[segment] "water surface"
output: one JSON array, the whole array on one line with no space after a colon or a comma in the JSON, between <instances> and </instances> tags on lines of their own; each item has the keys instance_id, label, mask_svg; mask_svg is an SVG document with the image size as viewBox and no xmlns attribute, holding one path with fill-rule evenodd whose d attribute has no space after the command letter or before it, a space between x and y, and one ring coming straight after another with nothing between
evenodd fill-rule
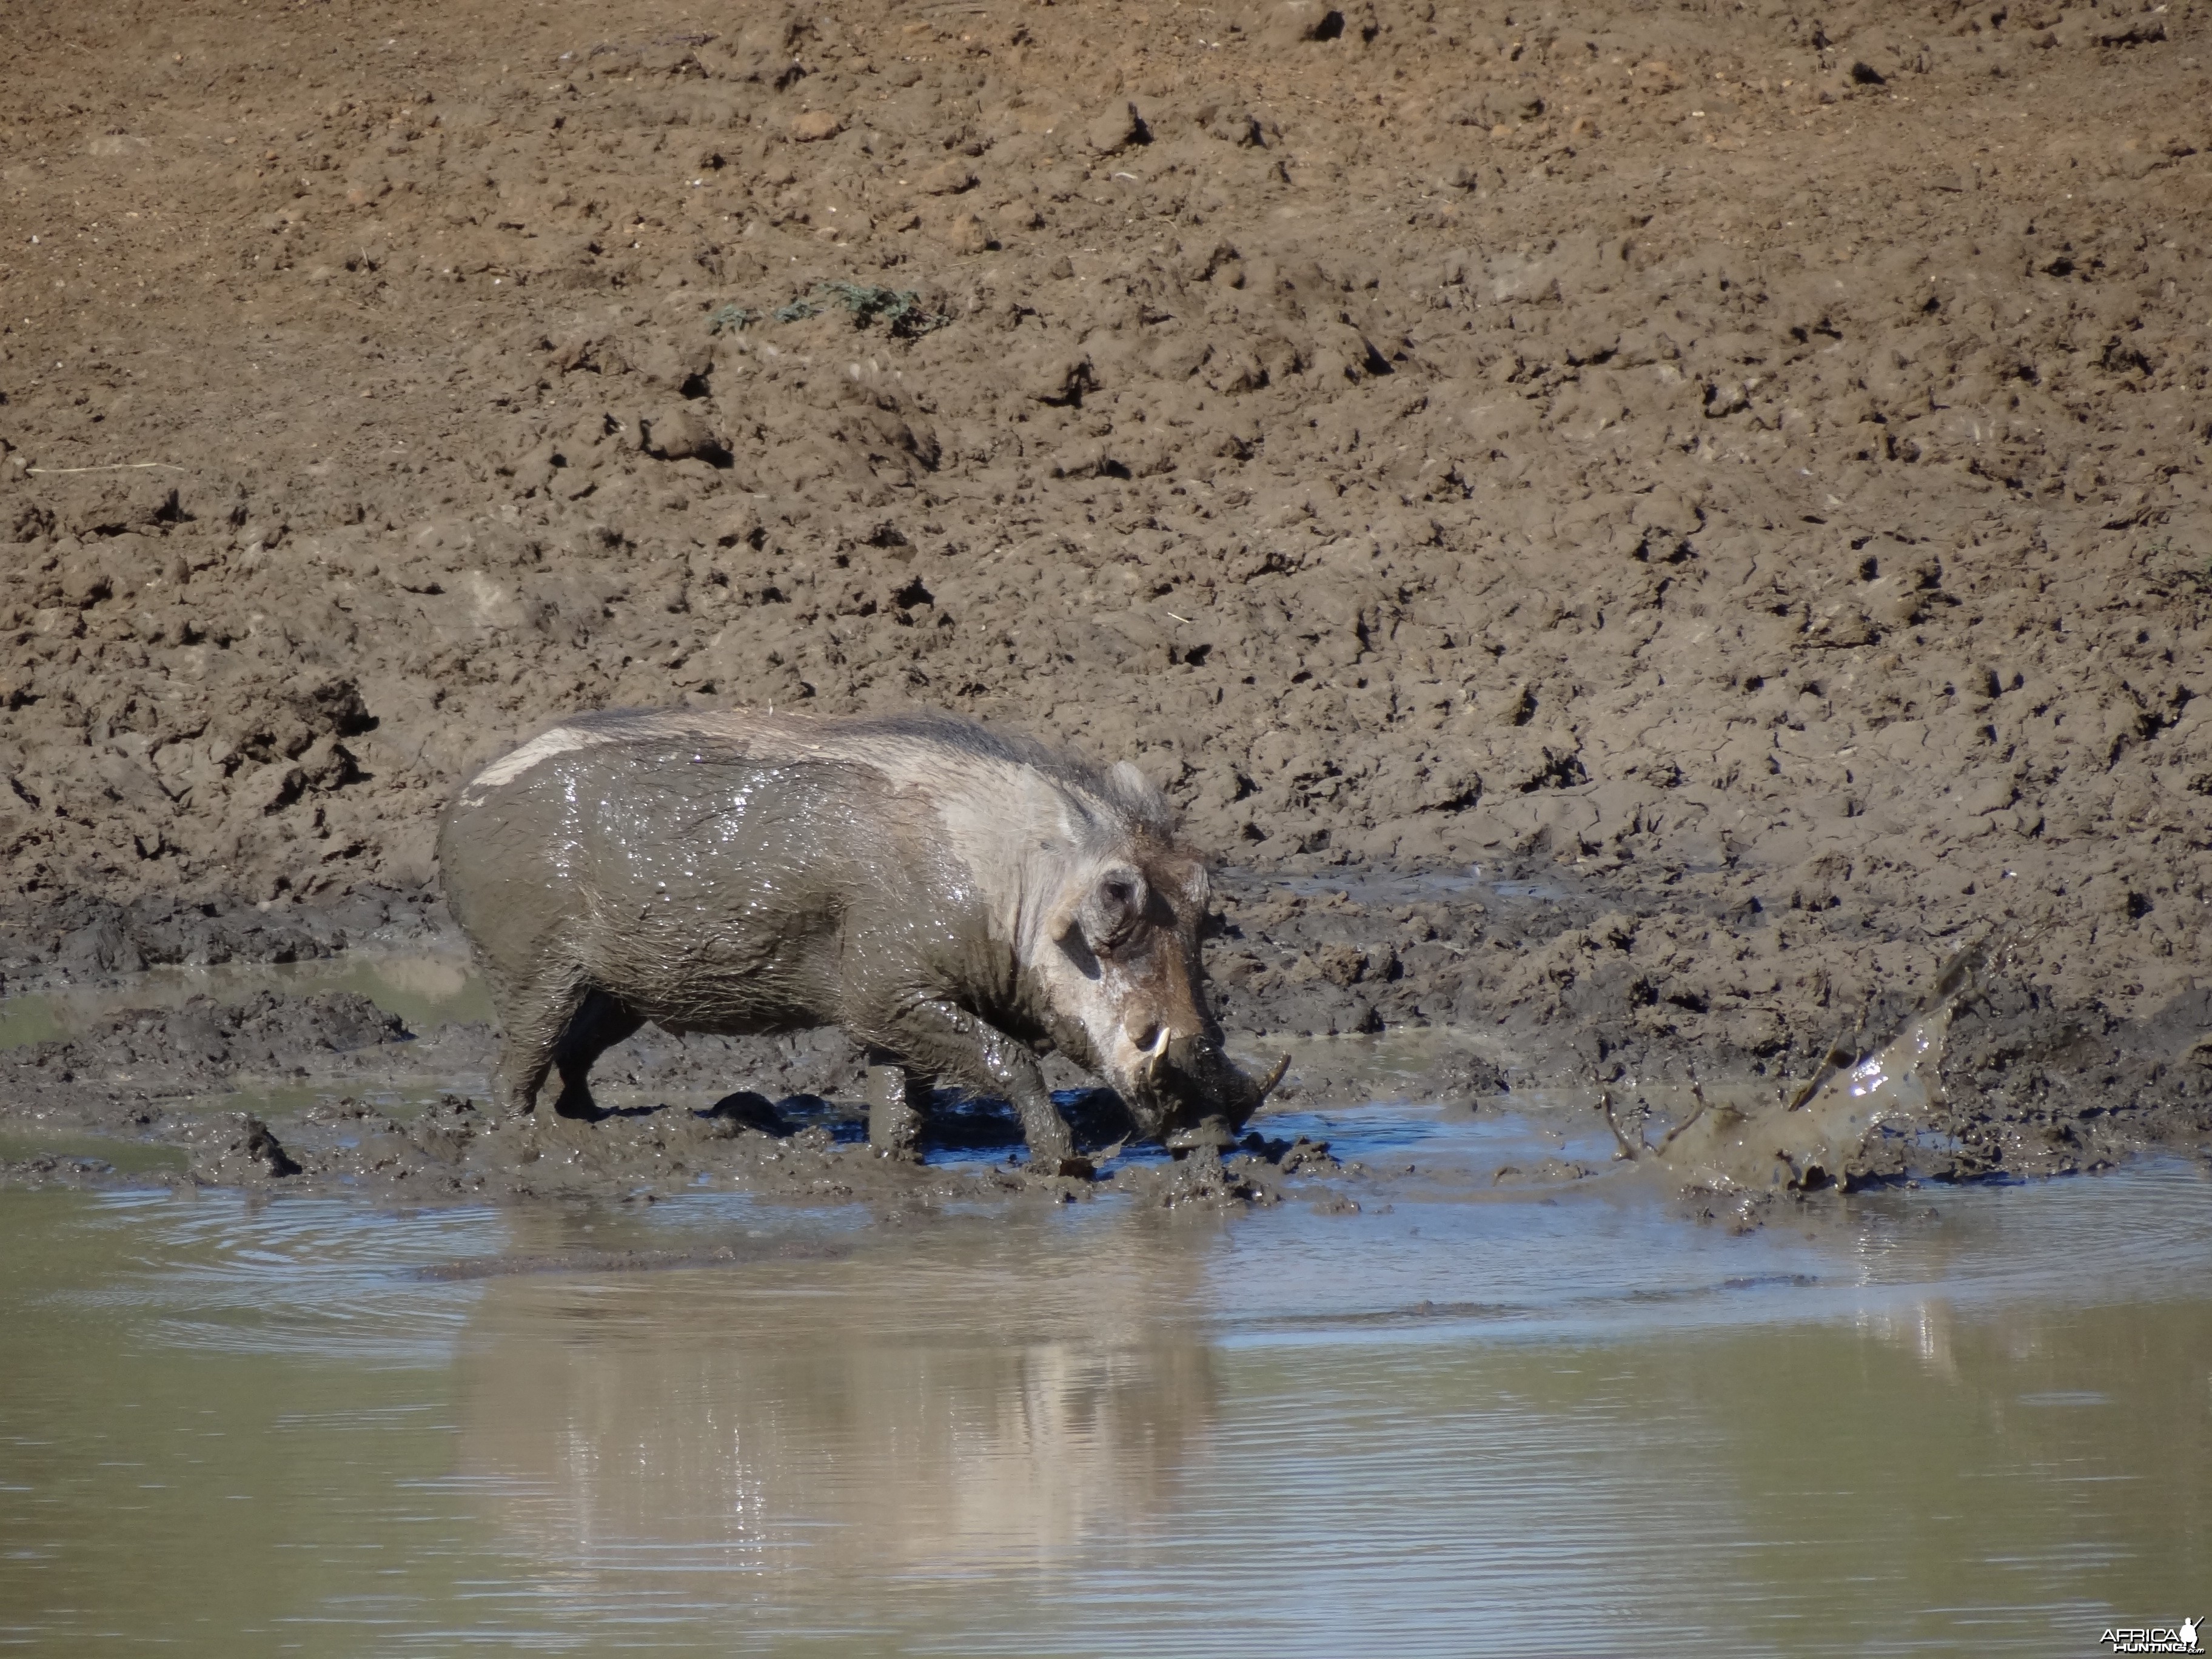
<instances>
[{"instance_id":1,"label":"water surface","mask_svg":"<svg viewBox=\"0 0 2212 1659\"><path fill-rule=\"evenodd\" d=\"M1685 1221L1656 1188L1612 1177L1509 1192L1488 1185L1496 1163L1566 1139L1545 1122L1379 1107L1271 1125L1327 1136L1379 1173L1356 1214L1297 1203L1243 1217L1145 1212L1120 1203L898 1216L738 1199L394 1213L333 1199L0 1194L0 1640L51 1652L449 1653L458 1650L1066 1655L2093 1651L2106 1625L2178 1621L2212 1595L2212 1179L2181 1159L2050 1185L1881 1194L1744 1237ZM738 1261L647 1273L562 1270L612 1252L732 1249Z\"/></svg>"}]
</instances>

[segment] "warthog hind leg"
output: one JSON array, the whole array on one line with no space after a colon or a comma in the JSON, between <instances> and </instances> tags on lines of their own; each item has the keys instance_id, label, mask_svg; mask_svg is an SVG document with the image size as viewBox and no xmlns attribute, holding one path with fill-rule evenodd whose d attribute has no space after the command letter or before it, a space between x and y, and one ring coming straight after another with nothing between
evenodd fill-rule
<instances>
[{"instance_id":1,"label":"warthog hind leg","mask_svg":"<svg viewBox=\"0 0 2212 1659\"><path fill-rule=\"evenodd\" d=\"M572 977L564 975L556 979L548 976L519 988L494 981L494 999L500 1025L500 1057L491 1080L494 1109L501 1117L532 1112L540 1090L555 1062L557 1049L585 993Z\"/></svg>"}]
</instances>

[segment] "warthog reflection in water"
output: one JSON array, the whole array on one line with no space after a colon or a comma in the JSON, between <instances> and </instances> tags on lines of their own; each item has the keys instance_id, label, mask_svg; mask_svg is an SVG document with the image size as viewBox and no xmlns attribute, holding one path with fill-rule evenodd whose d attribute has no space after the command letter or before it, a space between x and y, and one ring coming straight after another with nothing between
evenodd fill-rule
<instances>
[{"instance_id":1,"label":"warthog reflection in water","mask_svg":"<svg viewBox=\"0 0 2212 1659\"><path fill-rule=\"evenodd\" d=\"M1188 1317L1209 1254L1185 1227L1136 1216L1074 1237L998 1222L948 1224L835 1260L770 1259L732 1269L576 1277L519 1276L489 1280L465 1346L461 1434L464 1471L495 1492L500 1528L550 1565L619 1575L641 1547L735 1567L788 1565L862 1571L1019 1560L1097 1534L1124 1533L1164 1510L1207 1458L1218 1395L1213 1358ZM559 1218L521 1215L520 1249L552 1255L587 1241L561 1233Z\"/></svg>"}]
</instances>

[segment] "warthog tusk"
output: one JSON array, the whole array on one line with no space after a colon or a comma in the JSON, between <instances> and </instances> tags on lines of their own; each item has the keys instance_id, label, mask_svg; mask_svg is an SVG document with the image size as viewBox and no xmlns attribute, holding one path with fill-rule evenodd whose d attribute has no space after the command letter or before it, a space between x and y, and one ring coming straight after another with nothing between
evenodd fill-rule
<instances>
[{"instance_id":1,"label":"warthog tusk","mask_svg":"<svg viewBox=\"0 0 2212 1659\"><path fill-rule=\"evenodd\" d=\"M1286 1052L1278 1061L1263 1082L1258 1085L1254 1102L1255 1110L1279 1084L1285 1074L1292 1057Z\"/></svg>"},{"instance_id":2,"label":"warthog tusk","mask_svg":"<svg viewBox=\"0 0 2212 1659\"><path fill-rule=\"evenodd\" d=\"M1170 1041L1170 1033L1165 1026L1161 1026L1152 1044L1144 1051L1146 1070L1148 1076L1155 1074L1167 1051Z\"/></svg>"}]
</instances>

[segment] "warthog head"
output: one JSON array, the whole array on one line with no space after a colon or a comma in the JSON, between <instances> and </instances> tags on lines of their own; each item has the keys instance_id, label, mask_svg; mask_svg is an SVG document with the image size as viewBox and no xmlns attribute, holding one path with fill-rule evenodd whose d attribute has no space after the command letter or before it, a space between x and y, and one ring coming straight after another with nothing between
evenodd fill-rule
<instances>
[{"instance_id":1,"label":"warthog head","mask_svg":"<svg viewBox=\"0 0 2212 1659\"><path fill-rule=\"evenodd\" d=\"M1178 1150L1231 1145L1281 1076L1288 1057L1263 1081L1244 1075L1228 1058L1204 992L1200 939L1209 891L1204 863L1178 846L1127 846L1075 872L1047 927L1045 981L1056 1024L1080 1028L1056 1034L1064 1049L1089 1058L1127 1104L1140 1134Z\"/></svg>"}]
</instances>

